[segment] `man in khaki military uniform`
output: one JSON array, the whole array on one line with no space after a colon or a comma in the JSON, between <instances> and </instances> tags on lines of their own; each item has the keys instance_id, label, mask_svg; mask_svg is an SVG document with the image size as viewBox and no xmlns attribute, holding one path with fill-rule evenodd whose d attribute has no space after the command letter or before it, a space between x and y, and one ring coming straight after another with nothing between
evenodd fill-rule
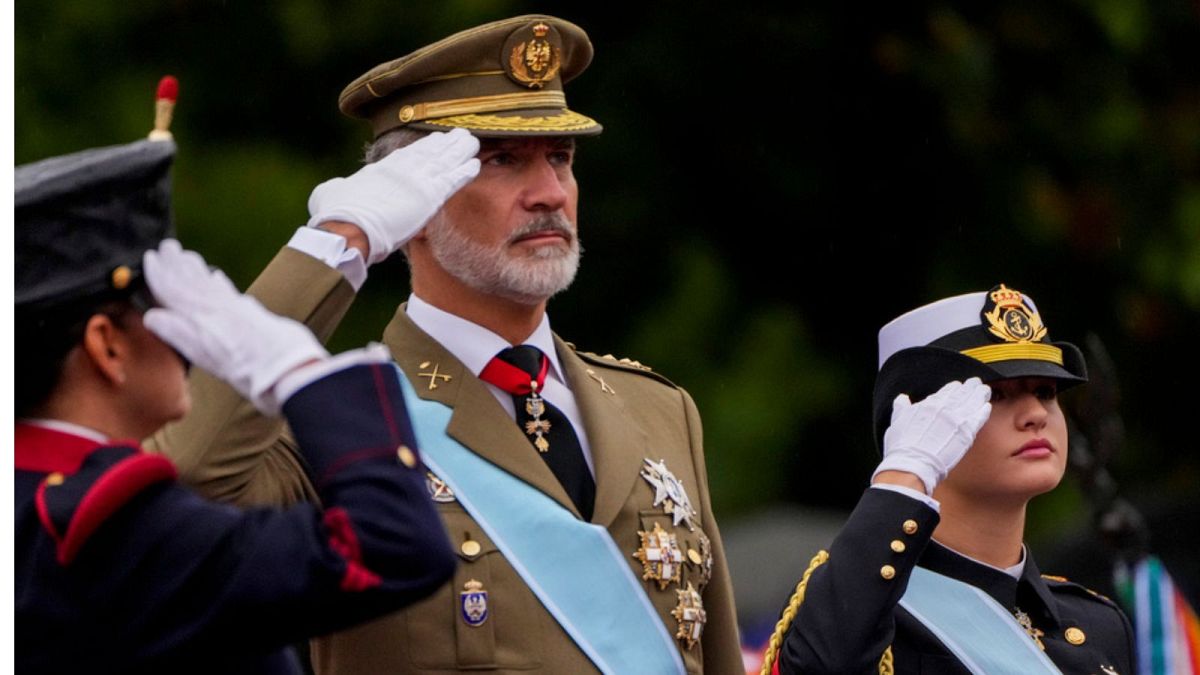
<instances>
[{"instance_id":1,"label":"man in khaki military uniform","mask_svg":"<svg viewBox=\"0 0 1200 675\"><path fill-rule=\"evenodd\" d=\"M582 28L551 16L523 16L470 29L371 70L345 88L339 103L343 113L370 121L376 138L367 161L406 152L387 174L371 163L354 175L318 186L309 203L312 216L249 290L271 309L306 321L322 339L332 332L373 264L402 249L410 264L413 293L384 331L384 339L409 381L413 418L439 419L417 435L430 470L427 485L461 561L452 583L421 604L366 626L316 641L313 664L319 673L450 672L477 670L530 673L627 672L742 673L730 578L710 503L698 412L688 393L636 362L583 353L551 332L545 310L548 299L571 283L578 261L573 137L600 133L599 123L567 108L562 85L586 69L593 50ZM257 415L229 389L199 372L193 378L194 414L153 439L177 463L183 476L208 495L240 503L284 503L314 497L286 429ZM479 176L443 204L431 202L422 186L448 173L476 170ZM453 167L472 147L479 138L478 166Z\"/></svg>"}]
</instances>

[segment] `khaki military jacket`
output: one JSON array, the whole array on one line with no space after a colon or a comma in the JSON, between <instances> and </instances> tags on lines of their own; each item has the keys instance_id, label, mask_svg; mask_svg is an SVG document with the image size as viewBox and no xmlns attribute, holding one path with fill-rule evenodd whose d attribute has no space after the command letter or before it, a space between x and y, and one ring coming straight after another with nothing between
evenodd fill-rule
<instances>
[{"instance_id":1,"label":"khaki military jacket","mask_svg":"<svg viewBox=\"0 0 1200 675\"><path fill-rule=\"evenodd\" d=\"M556 336L555 343L567 382L576 396L594 459L596 494L593 523L605 526L640 580L647 568L635 554L644 549L644 534L660 529L675 536L683 558L679 581L646 579L642 586L670 635L686 635L694 625L675 616L696 617L681 610L690 584L702 596L705 621L698 641L675 637L689 673L742 673L731 583L719 532L711 510L698 413L689 395L662 377L631 364L579 352ZM426 600L392 616L313 642L313 663L318 673L451 673L469 670L508 673L588 673L596 670L473 519L431 476L430 489L460 561L454 580ZM315 497L284 423L263 418L229 388L200 372L191 378L195 409L187 418L160 431L149 443L176 461L182 478L208 496L240 504L286 504ZM578 516L570 499L530 443L480 380L409 319L401 307L385 331L383 339L420 397L440 402L453 409L447 432L466 447L539 490ZM353 301L353 291L338 272L306 255L285 247L249 290L272 310L304 321L325 340ZM662 463L682 484L696 512L693 531L655 504L656 489L641 475L648 460ZM487 591L488 617L474 627L463 618L461 594L471 580Z\"/></svg>"}]
</instances>

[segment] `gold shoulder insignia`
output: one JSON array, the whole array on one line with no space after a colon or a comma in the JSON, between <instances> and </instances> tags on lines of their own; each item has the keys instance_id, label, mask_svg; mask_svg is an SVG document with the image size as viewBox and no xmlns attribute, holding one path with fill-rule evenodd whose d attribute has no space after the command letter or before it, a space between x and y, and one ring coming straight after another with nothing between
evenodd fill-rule
<instances>
[{"instance_id":1,"label":"gold shoulder insignia","mask_svg":"<svg viewBox=\"0 0 1200 675\"><path fill-rule=\"evenodd\" d=\"M1066 577L1055 575L1046 574L1042 574L1041 577L1047 580L1059 582L1070 582Z\"/></svg>"},{"instance_id":2,"label":"gold shoulder insignia","mask_svg":"<svg viewBox=\"0 0 1200 675\"><path fill-rule=\"evenodd\" d=\"M645 375L657 380L674 388L675 384L661 374L654 372L652 368L643 364L639 361L623 357L619 358L611 354L601 355L576 349L575 353L588 363L608 368Z\"/></svg>"}]
</instances>

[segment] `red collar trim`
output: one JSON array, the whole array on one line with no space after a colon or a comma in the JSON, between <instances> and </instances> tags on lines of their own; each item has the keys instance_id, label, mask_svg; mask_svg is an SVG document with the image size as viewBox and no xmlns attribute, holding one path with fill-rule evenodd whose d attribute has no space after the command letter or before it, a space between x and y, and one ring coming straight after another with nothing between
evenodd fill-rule
<instances>
[{"instance_id":1,"label":"red collar trim","mask_svg":"<svg viewBox=\"0 0 1200 675\"><path fill-rule=\"evenodd\" d=\"M59 431L24 423L16 423L15 428L15 443L14 452L16 469L43 473L58 472L69 474L76 472L85 458L102 445L94 440Z\"/></svg>"},{"instance_id":2,"label":"red collar trim","mask_svg":"<svg viewBox=\"0 0 1200 675\"><path fill-rule=\"evenodd\" d=\"M532 390L530 384L530 375L525 371L494 356L481 372L479 376L483 381L490 383L511 394L518 395L529 395ZM541 366L536 380L538 392L542 392L549 365L549 358L543 353L541 361Z\"/></svg>"}]
</instances>

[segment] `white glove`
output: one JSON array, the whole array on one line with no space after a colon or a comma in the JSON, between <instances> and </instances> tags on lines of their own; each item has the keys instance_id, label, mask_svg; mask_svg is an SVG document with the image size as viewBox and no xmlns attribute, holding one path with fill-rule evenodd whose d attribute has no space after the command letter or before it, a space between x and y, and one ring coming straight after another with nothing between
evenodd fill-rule
<instances>
[{"instance_id":1,"label":"white glove","mask_svg":"<svg viewBox=\"0 0 1200 675\"><path fill-rule=\"evenodd\" d=\"M991 389L977 378L971 378L963 382L953 381L945 385L936 393L915 404L904 393L894 399L891 423L883 437L883 459L872 476L888 470L908 472L917 476L924 484L926 493L932 495L935 487L962 458L972 444L977 433L989 417Z\"/></svg>"},{"instance_id":2,"label":"white glove","mask_svg":"<svg viewBox=\"0 0 1200 675\"><path fill-rule=\"evenodd\" d=\"M310 228L331 220L348 222L362 229L369 242L368 265L382 261L413 237L453 194L478 174L481 164L475 157L479 150L479 141L464 129L459 128L446 133L436 132L394 152L376 162L367 165L347 178L334 178L316 186L309 199Z\"/></svg>"},{"instance_id":3,"label":"white glove","mask_svg":"<svg viewBox=\"0 0 1200 675\"><path fill-rule=\"evenodd\" d=\"M146 327L198 366L229 384L265 414L277 414L283 401L276 401L274 389L279 380L299 366L328 357L328 353L305 326L293 320L273 314L252 297L241 294L221 270L210 269L199 254L182 249L178 241L167 238L159 247L144 254L144 270L147 283L159 306L148 310L142 318Z\"/></svg>"}]
</instances>

